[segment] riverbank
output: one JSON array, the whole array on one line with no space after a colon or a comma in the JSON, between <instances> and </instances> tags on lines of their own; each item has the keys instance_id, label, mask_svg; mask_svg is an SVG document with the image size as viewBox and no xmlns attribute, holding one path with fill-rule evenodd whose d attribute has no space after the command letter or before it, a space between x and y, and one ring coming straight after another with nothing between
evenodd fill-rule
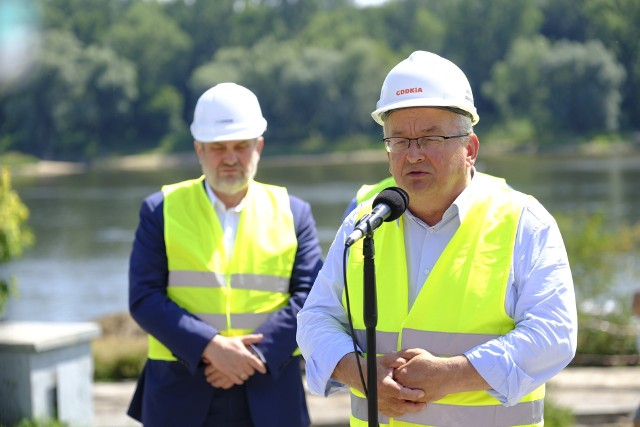
<instances>
[{"instance_id":1,"label":"riverbank","mask_svg":"<svg viewBox=\"0 0 640 427\"><path fill-rule=\"evenodd\" d=\"M198 162L196 156L192 151L187 153L159 154L147 154L131 155L88 162L40 161L11 165L12 176L52 176L78 174L96 170L110 170L137 171L156 170L160 168L183 167L193 166L198 169ZM272 167L289 167L293 166L302 167L310 165L335 164L356 164L377 163L386 161L386 153L382 150L366 150L354 152L318 154L299 154L276 156L263 156L260 162L261 166Z\"/></svg>"},{"instance_id":2,"label":"riverbank","mask_svg":"<svg viewBox=\"0 0 640 427\"><path fill-rule=\"evenodd\" d=\"M51 176L83 173L93 170L112 170L137 171L154 170L160 168L198 166L197 158L192 151L181 153L162 154L156 153L139 154L94 160L89 162L74 162L42 160L9 165L14 176ZM510 147L498 145L482 145L479 160L491 157L518 158L524 156L537 156L562 159L573 158L586 159L620 158L630 162L640 161L640 132L635 141L625 143L621 142L609 143L596 142L577 146L563 146L550 150L542 150L524 147ZM310 165L329 165L383 163L387 160L386 152L382 149L370 149L357 151L308 154L272 155L266 154L262 156L261 165L267 167L302 167ZM5 163L0 155L0 166Z\"/></svg>"}]
</instances>

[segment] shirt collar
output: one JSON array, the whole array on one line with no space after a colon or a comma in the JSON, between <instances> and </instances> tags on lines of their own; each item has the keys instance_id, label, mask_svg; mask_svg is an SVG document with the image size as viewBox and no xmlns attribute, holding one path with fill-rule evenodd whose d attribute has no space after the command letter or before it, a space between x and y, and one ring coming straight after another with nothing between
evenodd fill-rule
<instances>
[{"instance_id":1,"label":"shirt collar","mask_svg":"<svg viewBox=\"0 0 640 427\"><path fill-rule=\"evenodd\" d=\"M472 204L473 198L473 194L477 191L475 190L478 186L477 172L473 166L470 174L472 174L472 178L470 183L454 201L451 207L455 206L459 217L459 220L461 223L469 212Z\"/></svg>"},{"instance_id":2,"label":"shirt collar","mask_svg":"<svg viewBox=\"0 0 640 427\"><path fill-rule=\"evenodd\" d=\"M218 211L224 212L227 211L238 213L242 211L245 205L246 197L242 199L240 203L236 206L232 208L227 209L223 202L219 199L211 188L209 184L205 181L205 186L208 197L214 208Z\"/></svg>"}]
</instances>

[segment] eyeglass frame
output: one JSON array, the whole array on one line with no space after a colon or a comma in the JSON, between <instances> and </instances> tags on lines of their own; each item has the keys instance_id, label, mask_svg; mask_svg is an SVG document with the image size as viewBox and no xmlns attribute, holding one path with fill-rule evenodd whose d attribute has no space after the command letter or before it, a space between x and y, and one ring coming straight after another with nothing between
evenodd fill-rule
<instances>
[{"instance_id":1,"label":"eyeglass frame","mask_svg":"<svg viewBox=\"0 0 640 427\"><path fill-rule=\"evenodd\" d=\"M386 151L393 154L400 154L409 151L411 145L411 141L416 141L416 145L419 150L423 148L424 146L429 147L436 147L440 145L447 140L452 139L470 136L473 132L471 132L464 134L447 136L437 135L433 135L423 136L415 138L397 137L388 137L382 138L382 142L384 143ZM390 139L407 140L407 145L406 149L399 152L395 152L391 150L390 143ZM441 139L436 143L432 140L430 144L428 141L425 145L419 141L425 139L424 138L437 138Z\"/></svg>"}]
</instances>

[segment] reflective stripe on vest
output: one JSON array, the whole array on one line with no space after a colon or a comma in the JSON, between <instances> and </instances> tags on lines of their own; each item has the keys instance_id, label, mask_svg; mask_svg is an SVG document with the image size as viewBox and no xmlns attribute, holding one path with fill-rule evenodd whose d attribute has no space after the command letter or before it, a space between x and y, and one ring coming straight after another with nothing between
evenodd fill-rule
<instances>
[{"instance_id":1,"label":"reflective stripe on vest","mask_svg":"<svg viewBox=\"0 0 640 427\"><path fill-rule=\"evenodd\" d=\"M285 188L251 182L239 220L233 254L227 254L224 248L222 227L204 187L204 177L163 187L164 203L165 242L169 269L167 295L178 305L212 326L225 336L235 336L250 333L263 323L270 315L288 304L290 278L297 249L297 242L288 193ZM176 360L170 351L153 336L149 336L149 358L161 360Z\"/></svg>"},{"instance_id":2,"label":"reflective stripe on vest","mask_svg":"<svg viewBox=\"0 0 640 427\"><path fill-rule=\"evenodd\" d=\"M237 314L231 314L228 316L224 314L192 313L205 322L219 330L223 330L228 329L228 325L230 324L232 329L253 330L255 329L267 319L272 313L259 313Z\"/></svg>"},{"instance_id":3,"label":"reflective stripe on vest","mask_svg":"<svg viewBox=\"0 0 640 427\"><path fill-rule=\"evenodd\" d=\"M523 419L526 425L542 425L543 421L544 405L544 400L535 400L537 401L524 402L508 407L501 405L488 407L484 406L457 406L453 412L450 406L437 403L429 403L425 409L417 413L409 413L393 419L395 426L400 421L402 426L412 425L425 426L477 427L516 426L523 426ZM366 398L352 395L351 404L351 425L368 425L368 408ZM391 418L379 413L378 420L381 425L387 425L391 424ZM487 417L487 410L491 410L491 417ZM531 423L533 413L534 419Z\"/></svg>"},{"instance_id":4,"label":"reflective stripe on vest","mask_svg":"<svg viewBox=\"0 0 640 427\"><path fill-rule=\"evenodd\" d=\"M169 271L169 286L180 287L217 287L222 288L226 287L226 281L225 276L219 273L194 271ZM272 291L286 293L289 287L289 277L279 277L264 275L236 274L231 276L231 281L234 288L251 290Z\"/></svg>"},{"instance_id":5,"label":"reflective stripe on vest","mask_svg":"<svg viewBox=\"0 0 640 427\"><path fill-rule=\"evenodd\" d=\"M375 233L377 299L385 303L378 303L377 354L386 353L408 348L421 348L441 357L458 355L490 340L505 334L514 328L514 322L503 309L518 223L524 204L524 196L503 186L477 187L469 212L434 266L410 310L408 304L408 280L404 239L404 215L394 222L384 223ZM512 409L505 407L486 391L454 393L430 404L420 413L380 422L403 426L514 425L536 425L542 422L544 390L543 386L526 396ZM362 349L366 349L365 328L362 315L363 262L362 240L351 246L347 271L351 311L357 340ZM352 425L366 426L367 405L362 395L352 389ZM360 216L370 211L372 199L361 206Z\"/></svg>"},{"instance_id":6,"label":"reflective stripe on vest","mask_svg":"<svg viewBox=\"0 0 640 427\"><path fill-rule=\"evenodd\" d=\"M493 339L497 338L501 335L495 334L477 334L449 333L429 331L423 331L411 329L404 329L402 335L402 342L398 344L400 333L376 331L376 350L378 354L391 353L399 349L416 348L424 348L424 343L429 343L429 351L436 356L443 357L449 357L461 354L469 349ZM366 343L366 331L357 329L355 333L358 344L363 351L367 352Z\"/></svg>"}]
</instances>

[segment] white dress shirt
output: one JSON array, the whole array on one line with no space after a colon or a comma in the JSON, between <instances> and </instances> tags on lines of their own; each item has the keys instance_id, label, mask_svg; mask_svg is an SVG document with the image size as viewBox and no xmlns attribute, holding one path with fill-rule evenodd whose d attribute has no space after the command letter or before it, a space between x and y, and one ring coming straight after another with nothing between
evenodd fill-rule
<instances>
[{"instance_id":1,"label":"white dress shirt","mask_svg":"<svg viewBox=\"0 0 640 427\"><path fill-rule=\"evenodd\" d=\"M223 232L223 242L226 253L230 259L233 253L234 246L240 215L241 212L244 206L244 198L237 206L227 209L224 203L217 197L208 184L205 184L207 194L215 210L220 222Z\"/></svg>"},{"instance_id":2,"label":"white dress shirt","mask_svg":"<svg viewBox=\"0 0 640 427\"><path fill-rule=\"evenodd\" d=\"M547 381L567 365L575 354L577 338L577 316L573 283L565 247L556 222L543 206L533 200L524 208L519 222L504 309L514 319L515 329L505 335L468 350L465 355L479 373L493 389L488 391L506 406L514 405L523 397ZM331 378L334 369L343 356L353 351L353 343L348 331L348 321L341 301L343 290L343 260L344 242L353 229L356 221L357 208L344 221L337 234L305 305L298 315L297 341L306 361L306 380L312 393L326 396L345 387ZM436 262L465 217L470 215L471 199L479 180L474 179L447 210L439 223L431 227L407 211L403 214L409 283L409 305L412 305Z\"/></svg>"},{"instance_id":3,"label":"white dress shirt","mask_svg":"<svg viewBox=\"0 0 640 427\"><path fill-rule=\"evenodd\" d=\"M225 204L217 197L208 184L206 184L205 187L209 198L215 210L221 225L223 232L223 243L228 259L230 259L233 255L234 245L241 213L245 205L245 199L243 198L239 204L231 208L227 208ZM262 352L257 347L250 343L250 347L261 361L266 365L266 360Z\"/></svg>"}]
</instances>

